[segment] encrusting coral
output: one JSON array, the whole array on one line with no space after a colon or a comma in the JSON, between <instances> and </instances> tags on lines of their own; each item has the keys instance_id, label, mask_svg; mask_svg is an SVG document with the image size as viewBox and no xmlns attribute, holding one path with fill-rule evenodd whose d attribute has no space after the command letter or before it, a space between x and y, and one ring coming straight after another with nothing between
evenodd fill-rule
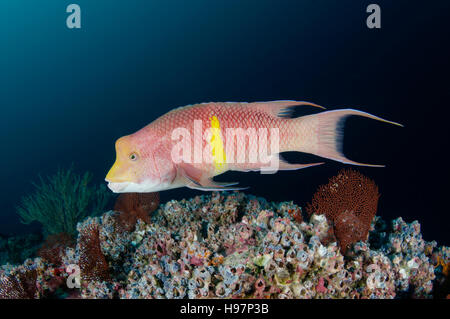
<instances>
[{"instance_id":1,"label":"encrusting coral","mask_svg":"<svg viewBox=\"0 0 450 319\"><path fill-rule=\"evenodd\" d=\"M99 235L99 225L96 223L90 223L88 218L88 222L80 225L77 248L79 256L78 264L80 268L82 281L105 281L110 279L108 264L102 251Z\"/></svg>"},{"instance_id":2,"label":"encrusting coral","mask_svg":"<svg viewBox=\"0 0 450 319\"><path fill-rule=\"evenodd\" d=\"M60 169L56 174L45 179L41 177L39 185L34 183L35 191L33 194L23 197L21 204L17 207L17 211L20 216L22 222L26 224L36 221L42 224L44 235L62 233L75 234L77 223L81 221L88 216L93 215L97 215L103 212L111 196L104 185L98 187L89 185L92 179L92 175L88 172L81 176L75 173L71 167L67 170Z\"/></svg>"},{"instance_id":3,"label":"encrusting coral","mask_svg":"<svg viewBox=\"0 0 450 319\"><path fill-rule=\"evenodd\" d=\"M0 299L33 299L36 297L37 285L37 271L34 269L24 269L12 274L8 275L0 275Z\"/></svg>"},{"instance_id":4,"label":"encrusting coral","mask_svg":"<svg viewBox=\"0 0 450 319\"><path fill-rule=\"evenodd\" d=\"M35 297L46 297L65 287L68 276L67 266L81 265L81 286L68 295L67 288L62 297L102 298L407 298L431 298L442 276L443 264L449 263L450 248L423 241L418 222L407 223L399 218L386 225L378 216L372 222L368 239L349 246L345 258L336 242L330 238L330 224L325 214L312 214L309 221L296 222L294 213L301 209L291 202L270 203L263 199L241 193L214 193L187 200L169 201L152 214L150 224L138 219L133 231L120 231L116 212L108 212L99 217L89 217L78 225L77 248L66 248L61 265L51 265L40 258L30 259L20 266L5 265L0 268L0 277L14 275L24 269L35 269L37 274ZM102 269L92 276L91 268ZM101 262L95 265L93 256ZM82 249L87 246L96 247L91 249Z\"/></svg>"},{"instance_id":5,"label":"encrusting coral","mask_svg":"<svg viewBox=\"0 0 450 319\"><path fill-rule=\"evenodd\" d=\"M137 220L140 219L146 223L150 223L150 213L157 209L159 202L159 193L126 193L120 194L116 201L114 208L114 211L121 213L118 216L118 223L122 226L124 230L129 231L134 230Z\"/></svg>"},{"instance_id":6,"label":"encrusting coral","mask_svg":"<svg viewBox=\"0 0 450 319\"><path fill-rule=\"evenodd\" d=\"M326 185L321 185L313 197L312 202L308 204L306 210L309 215L316 214L325 214L327 220L332 223L334 234L341 249L344 254L351 244L361 241L365 241L368 235L371 223L376 213L379 197L378 188L374 182L360 173L350 169L342 169L336 176L332 177Z\"/></svg>"},{"instance_id":7,"label":"encrusting coral","mask_svg":"<svg viewBox=\"0 0 450 319\"><path fill-rule=\"evenodd\" d=\"M73 237L66 233L58 233L60 234L49 235L46 239L44 243L41 247L37 252L37 255L46 261L52 264L57 265L61 264L63 255L66 248L75 246L75 241Z\"/></svg>"}]
</instances>

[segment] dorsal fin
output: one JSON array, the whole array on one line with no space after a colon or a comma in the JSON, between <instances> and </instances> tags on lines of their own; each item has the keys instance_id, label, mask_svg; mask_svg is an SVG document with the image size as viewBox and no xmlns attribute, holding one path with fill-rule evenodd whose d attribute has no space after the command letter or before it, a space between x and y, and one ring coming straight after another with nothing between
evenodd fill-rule
<instances>
[{"instance_id":1,"label":"dorsal fin","mask_svg":"<svg viewBox=\"0 0 450 319\"><path fill-rule=\"evenodd\" d=\"M203 102L205 103L201 103L191 104L183 106L179 106L173 109L166 113L166 114L171 113L177 111L178 111L195 107L204 107L208 105L215 104L215 102Z\"/></svg>"},{"instance_id":2,"label":"dorsal fin","mask_svg":"<svg viewBox=\"0 0 450 319\"><path fill-rule=\"evenodd\" d=\"M261 111L276 117L291 118L296 106L301 106L303 105L316 107L322 109L326 109L325 107L309 102L302 101L284 100L278 100L280 101L258 102L253 102L249 103L245 102L207 102L181 106L171 110L169 113L182 110L187 109L194 107L204 107L216 105L223 107L240 105L244 107L256 107Z\"/></svg>"},{"instance_id":3,"label":"dorsal fin","mask_svg":"<svg viewBox=\"0 0 450 319\"><path fill-rule=\"evenodd\" d=\"M320 108L325 109L324 107L310 102L285 100L278 101L262 102L257 102L249 103L249 105L256 107L265 113L271 114L272 116L279 117L288 118L292 117L292 115L296 106L306 105Z\"/></svg>"}]
</instances>

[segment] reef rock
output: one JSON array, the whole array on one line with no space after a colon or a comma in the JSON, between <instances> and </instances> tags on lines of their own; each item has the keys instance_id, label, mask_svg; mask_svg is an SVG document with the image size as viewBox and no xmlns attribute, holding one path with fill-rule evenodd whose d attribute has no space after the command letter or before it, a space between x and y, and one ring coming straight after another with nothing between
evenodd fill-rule
<instances>
[{"instance_id":1,"label":"reef rock","mask_svg":"<svg viewBox=\"0 0 450 319\"><path fill-rule=\"evenodd\" d=\"M103 298L404 298L408 297L429 298L447 281L450 249L422 239L419 224L415 222L409 224L399 218L386 225L378 216L373 220L368 241L360 241L350 247L344 256L335 240L330 240L330 224L324 215L312 215L307 223L299 217L300 207L290 202L270 203L263 199L241 193L214 193L187 200L173 200L161 205L153 214L147 224L139 218L133 231L123 231L118 223L117 212L110 211L99 217L90 217L78 225L79 236L76 248L67 248L59 266L48 264L40 258L31 259L21 266L2 266L0 275L7 283L25 268L37 272L35 297L59 296L64 297ZM73 280L73 274L66 269L86 262L81 269L100 269L102 276L79 275L80 288L67 289L67 279ZM88 235L94 248L82 249ZM91 250L97 258L88 257ZM100 264L94 264L95 260L101 260Z\"/></svg>"}]
</instances>

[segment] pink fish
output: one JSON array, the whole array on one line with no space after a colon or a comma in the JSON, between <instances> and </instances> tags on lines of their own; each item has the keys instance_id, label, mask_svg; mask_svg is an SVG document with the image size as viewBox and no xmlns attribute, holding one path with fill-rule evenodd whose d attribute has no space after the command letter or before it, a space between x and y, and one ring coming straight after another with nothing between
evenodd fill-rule
<instances>
[{"instance_id":1,"label":"pink fish","mask_svg":"<svg viewBox=\"0 0 450 319\"><path fill-rule=\"evenodd\" d=\"M347 159L342 152L343 123L346 117L353 115L366 117L400 126L401 125L361 111L350 109L333 110L291 119L293 107L306 105L324 108L313 103L293 101L274 101L270 102L238 103L233 102L217 103L204 103L177 108L165 114L135 133L116 140L116 160L105 179L113 192L153 192L187 186L194 189L207 190L222 190L239 189L228 184L213 182L213 177L228 171L261 171L294 170L319 165L324 163L296 164L289 164L278 155L283 152L295 151L313 154L325 158L349 164L377 167L381 166L360 163Z\"/></svg>"}]
</instances>

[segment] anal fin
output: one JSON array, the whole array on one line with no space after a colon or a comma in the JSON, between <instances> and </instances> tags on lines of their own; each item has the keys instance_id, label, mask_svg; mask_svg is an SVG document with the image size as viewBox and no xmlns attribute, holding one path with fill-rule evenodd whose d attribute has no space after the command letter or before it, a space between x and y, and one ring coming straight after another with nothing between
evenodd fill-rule
<instances>
[{"instance_id":1,"label":"anal fin","mask_svg":"<svg viewBox=\"0 0 450 319\"><path fill-rule=\"evenodd\" d=\"M205 191L227 191L244 190L248 188L249 187L229 187L229 186L238 184L236 183L217 183L210 179L206 182L202 183L202 185L199 185L195 183L191 182L186 185L188 188L200 190ZM225 185L230 185L228 186L223 186Z\"/></svg>"},{"instance_id":2,"label":"anal fin","mask_svg":"<svg viewBox=\"0 0 450 319\"><path fill-rule=\"evenodd\" d=\"M263 171L270 171L274 173L279 170L296 170L311 167L321 165L325 163L323 162L304 164L292 164L288 162L279 154L273 154L275 155L271 155L271 166L267 167L261 167L260 170ZM278 160L278 167L277 165L273 165L273 159Z\"/></svg>"},{"instance_id":3,"label":"anal fin","mask_svg":"<svg viewBox=\"0 0 450 319\"><path fill-rule=\"evenodd\" d=\"M311 167L321 165L325 163L323 162L314 163L304 164L293 164L289 163L280 157L279 168L279 170L296 170Z\"/></svg>"}]
</instances>

